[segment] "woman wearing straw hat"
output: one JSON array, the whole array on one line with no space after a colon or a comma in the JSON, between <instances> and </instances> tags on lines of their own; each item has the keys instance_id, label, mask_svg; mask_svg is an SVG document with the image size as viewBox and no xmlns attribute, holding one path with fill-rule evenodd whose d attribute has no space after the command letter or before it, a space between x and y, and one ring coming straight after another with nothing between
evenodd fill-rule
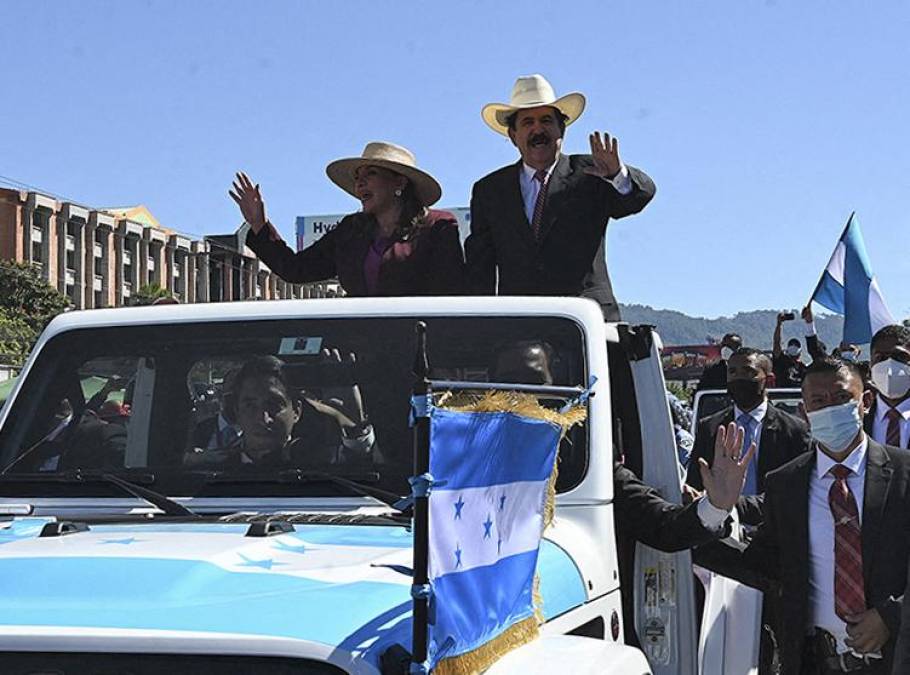
<instances>
[{"instance_id":1,"label":"woman wearing straw hat","mask_svg":"<svg viewBox=\"0 0 910 675\"><path fill-rule=\"evenodd\" d=\"M291 283L313 282L337 277L348 296L389 296L457 294L462 292L464 260L456 220L450 212L428 209L441 197L441 187L431 175L418 168L413 154L402 146L381 142L367 143L361 156L336 160L327 166L326 173L333 182L360 201L363 210L344 217L335 228L304 250L295 253L284 241L267 218L260 190L244 173L238 173L230 193L250 227L246 243L280 278Z\"/></svg>"}]
</instances>

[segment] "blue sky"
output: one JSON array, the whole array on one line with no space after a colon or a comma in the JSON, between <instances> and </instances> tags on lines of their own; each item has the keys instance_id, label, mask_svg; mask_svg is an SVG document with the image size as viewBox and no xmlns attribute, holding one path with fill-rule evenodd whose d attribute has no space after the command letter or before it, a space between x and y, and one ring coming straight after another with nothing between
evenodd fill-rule
<instances>
[{"instance_id":1,"label":"blue sky","mask_svg":"<svg viewBox=\"0 0 910 675\"><path fill-rule=\"evenodd\" d=\"M619 299L713 317L746 309L798 307L808 298L850 212L856 209L881 287L895 315L910 316L910 208L910 77L910 5L900 2L520 2L195 2L126 1L65 3L28 0L3 3L6 38L0 42L0 174L93 206L144 203L167 226L196 235L232 230L240 219L226 192L235 169L243 168L261 183L272 220L290 239L295 215L356 211L357 203L326 180L323 167L334 158L359 154L366 141L379 138L407 145L444 186L443 206L467 205L473 181L518 157L513 147L482 124L479 111L486 102L506 100L516 75L541 71L560 93L579 89L589 98L586 113L568 132L565 146L569 152L586 152L587 133L597 127L618 135L623 160L646 170L658 184L658 195L642 215L612 223L608 231L609 265Z\"/></svg>"}]
</instances>

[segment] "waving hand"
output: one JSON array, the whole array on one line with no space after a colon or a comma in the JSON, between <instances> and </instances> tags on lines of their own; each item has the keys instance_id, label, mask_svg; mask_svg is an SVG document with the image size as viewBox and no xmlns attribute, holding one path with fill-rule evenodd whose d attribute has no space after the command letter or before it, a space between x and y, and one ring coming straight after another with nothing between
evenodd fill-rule
<instances>
[{"instance_id":1,"label":"waving hand","mask_svg":"<svg viewBox=\"0 0 910 675\"><path fill-rule=\"evenodd\" d=\"M242 172L238 172L229 194L240 208L243 218L251 227L254 233L258 233L266 223L265 207L258 184L254 185L246 174Z\"/></svg>"}]
</instances>

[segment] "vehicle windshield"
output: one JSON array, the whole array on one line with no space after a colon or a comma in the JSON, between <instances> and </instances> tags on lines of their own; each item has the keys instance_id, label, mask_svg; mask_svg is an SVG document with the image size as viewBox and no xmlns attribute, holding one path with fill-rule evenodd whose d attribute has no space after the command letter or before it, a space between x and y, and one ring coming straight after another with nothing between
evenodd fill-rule
<instances>
[{"instance_id":1,"label":"vehicle windshield","mask_svg":"<svg viewBox=\"0 0 910 675\"><path fill-rule=\"evenodd\" d=\"M412 474L412 437L409 421L416 318L368 318L235 321L81 329L59 334L46 344L15 400L0 434L0 496L121 496L113 485L85 477L108 472L171 496L334 496L354 494L343 482L319 479L328 474L400 494L408 492L407 478ZM516 317L460 317L426 319L432 379L576 385L586 382L582 332L568 319ZM587 430L579 427L561 445L558 489L565 490L579 483L587 465Z\"/></svg>"}]
</instances>

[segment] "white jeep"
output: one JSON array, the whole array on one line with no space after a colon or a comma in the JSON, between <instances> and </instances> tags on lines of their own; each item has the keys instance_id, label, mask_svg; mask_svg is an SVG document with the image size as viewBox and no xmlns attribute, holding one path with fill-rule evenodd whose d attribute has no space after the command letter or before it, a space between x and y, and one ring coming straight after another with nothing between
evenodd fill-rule
<instances>
[{"instance_id":1,"label":"white jeep","mask_svg":"<svg viewBox=\"0 0 910 675\"><path fill-rule=\"evenodd\" d=\"M657 673L694 675L699 671L690 554L661 554L639 546L631 589L625 589L643 649L624 646L623 612L612 505L614 453L671 501L680 501L679 472L660 359L660 340L650 328L604 323L597 305L588 300L561 298L397 298L282 301L160 306L74 312L55 318L41 338L0 415L0 670L4 673L388 673L388 637L411 619L412 520L393 503L408 491L412 452L409 407L417 320L426 322L432 378L485 382L513 368L502 355L531 344L545 349L549 381L556 385L582 385L597 376L586 422L561 444L555 521L545 532L538 565L544 622L540 638L504 656L489 673ZM231 383L253 356L278 357L286 366L297 401L291 414L293 448L279 456L252 450L275 430L288 411L262 391L266 414L259 428Z\"/></svg>"}]
</instances>

